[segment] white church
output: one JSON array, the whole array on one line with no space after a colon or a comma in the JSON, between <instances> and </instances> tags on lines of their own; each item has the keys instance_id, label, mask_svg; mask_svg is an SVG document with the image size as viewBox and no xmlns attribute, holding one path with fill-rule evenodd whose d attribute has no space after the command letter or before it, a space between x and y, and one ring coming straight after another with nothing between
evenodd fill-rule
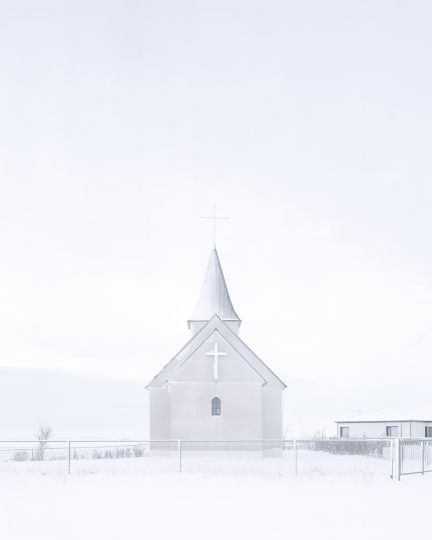
<instances>
[{"instance_id":1,"label":"white church","mask_svg":"<svg viewBox=\"0 0 432 540\"><path fill-rule=\"evenodd\" d=\"M192 335L187 343L147 386L150 399L150 440L180 439L185 440L282 440L283 412L282 396L286 386L277 376L239 337L241 321L232 305L216 248L211 253L198 303L191 318L187 322Z\"/></svg>"}]
</instances>

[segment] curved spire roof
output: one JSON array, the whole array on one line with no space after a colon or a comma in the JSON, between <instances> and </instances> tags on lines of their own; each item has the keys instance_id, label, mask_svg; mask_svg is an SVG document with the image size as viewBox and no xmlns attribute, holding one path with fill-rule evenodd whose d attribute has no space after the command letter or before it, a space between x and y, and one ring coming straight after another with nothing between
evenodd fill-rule
<instances>
[{"instance_id":1,"label":"curved spire roof","mask_svg":"<svg viewBox=\"0 0 432 540\"><path fill-rule=\"evenodd\" d=\"M216 248L211 252L206 272L199 299L192 316L189 321L208 321L216 314L223 320L231 320L240 321L231 301Z\"/></svg>"}]
</instances>

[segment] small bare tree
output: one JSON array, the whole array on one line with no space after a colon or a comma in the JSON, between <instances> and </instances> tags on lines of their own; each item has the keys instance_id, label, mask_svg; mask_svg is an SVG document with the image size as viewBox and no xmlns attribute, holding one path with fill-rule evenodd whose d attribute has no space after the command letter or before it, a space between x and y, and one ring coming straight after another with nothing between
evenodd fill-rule
<instances>
[{"instance_id":1,"label":"small bare tree","mask_svg":"<svg viewBox=\"0 0 432 540\"><path fill-rule=\"evenodd\" d=\"M36 438L37 438L39 442L34 454L34 460L39 461L44 460L45 452L47 448L48 444L48 440L51 438L53 433L51 428L47 426L40 426L36 434Z\"/></svg>"}]
</instances>

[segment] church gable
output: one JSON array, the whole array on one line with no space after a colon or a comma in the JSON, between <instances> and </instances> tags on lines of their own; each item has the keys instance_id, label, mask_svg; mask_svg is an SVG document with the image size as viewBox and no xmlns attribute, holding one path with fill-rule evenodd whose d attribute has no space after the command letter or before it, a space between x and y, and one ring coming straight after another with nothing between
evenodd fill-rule
<instances>
[{"instance_id":1,"label":"church gable","mask_svg":"<svg viewBox=\"0 0 432 540\"><path fill-rule=\"evenodd\" d=\"M284 384L227 325L216 314L210 320L179 352L148 385L149 389L165 386L168 381L175 380L176 373L182 377L187 377L188 370L192 369L193 363L198 362L200 358L206 358L205 353L209 351L214 345L215 341L211 341L211 336L217 332L221 340L219 347L226 346L229 350L229 354L239 362L240 358L248 367L247 376L249 379L251 371L262 379L262 384L284 388ZM193 376L210 377L209 366L212 366L212 357L209 355L210 362L205 363L205 366L199 366L198 373ZM191 363L186 369L186 363L191 358ZM182 366L184 366L184 372L181 373Z\"/></svg>"},{"instance_id":2,"label":"church gable","mask_svg":"<svg viewBox=\"0 0 432 540\"><path fill-rule=\"evenodd\" d=\"M218 330L215 330L208 338L204 340L190 356L169 377L169 382L241 382L265 384L265 379L250 365Z\"/></svg>"}]
</instances>

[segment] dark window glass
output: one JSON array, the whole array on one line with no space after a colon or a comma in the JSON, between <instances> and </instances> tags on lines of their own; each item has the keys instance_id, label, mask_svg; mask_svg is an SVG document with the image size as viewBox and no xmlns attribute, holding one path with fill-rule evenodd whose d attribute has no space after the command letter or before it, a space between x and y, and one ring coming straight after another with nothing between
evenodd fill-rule
<instances>
[{"instance_id":1,"label":"dark window glass","mask_svg":"<svg viewBox=\"0 0 432 540\"><path fill-rule=\"evenodd\" d=\"M211 405L212 405L211 409L212 411L212 415L221 415L221 401L218 397L214 397L212 400Z\"/></svg>"},{"instance_id":2,"label":"dark window glass","mask_svg":"<svg viewBox=\"0 0 432 540\"><path fill-rule=\"evenodd\" d=\"M349 438L349 427L340 427L340 437L343 438Z\"/></svg>"},{"instance_id":3,"label":"dark window glass","mask_svg":"<svg viewBox=\"0 0 432 540\"><path fill-rule=\"evenodd\" d=\"M386 433L387 437L398 437L399 435L399 431L398 426L387 426L386 429Z\"/></svg>"}]
</instances>

